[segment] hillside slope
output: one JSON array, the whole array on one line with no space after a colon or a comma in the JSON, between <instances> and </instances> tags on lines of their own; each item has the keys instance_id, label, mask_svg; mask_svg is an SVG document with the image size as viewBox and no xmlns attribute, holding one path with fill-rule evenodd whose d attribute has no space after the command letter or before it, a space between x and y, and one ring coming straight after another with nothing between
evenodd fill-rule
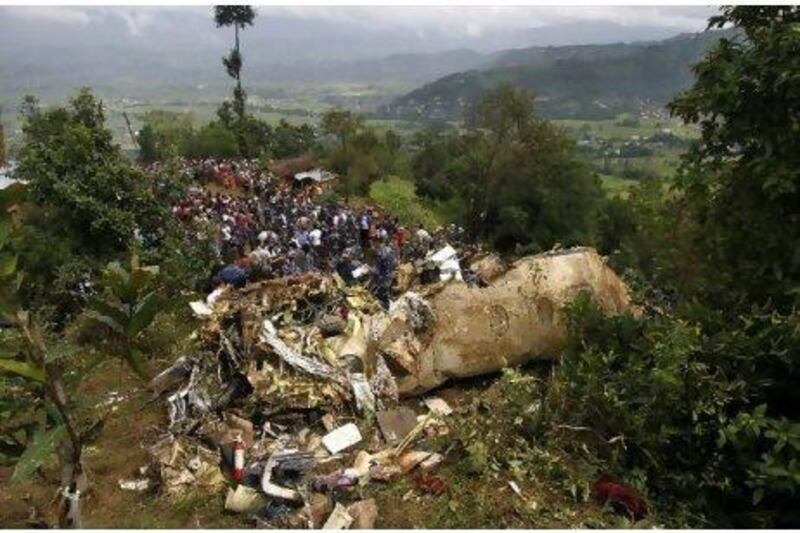
<instances>
[{"instance_id":1,"label":"hillside slope","mask_svg":"<svg viewBox=\"0 0 800 533\"><path fill-rule=\"evenodd\" d=\"M456 119L461 117L466 106L485 90L502 83L510 83L533 91L537 96L542 114L551 118L609 118L623 112L633 112L662 106L675 94L689 85L692 78L691 67L724 32L708 32L697 34L685 34L654 43L644 43L551 47L535 47L496 53L487 68L451 74L404 95L382 110L385 116L408 118Z\"/></svg>"}]
</instances>

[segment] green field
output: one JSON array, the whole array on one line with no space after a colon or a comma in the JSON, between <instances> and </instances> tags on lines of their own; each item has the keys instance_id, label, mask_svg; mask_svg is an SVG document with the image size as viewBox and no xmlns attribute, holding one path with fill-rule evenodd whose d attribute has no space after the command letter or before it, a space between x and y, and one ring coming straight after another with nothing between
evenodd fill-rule
<instances>
[{"instance_id":1,"label":"green field","mask_svg":"<svg viewBox=\"0 0 800 533\"><path fill-rule=\"evenodd\" d=\"M598 174L604 190L609 197L614 197L618 196L622 198L627 198L628 195L631 188L637 186L637 181L626 179L611 175L603 174Z\"/></svg>"},{"instance_id":2,"label":"green field","mask_svg":"<svg viewBox=\"0 0 800 533\"><path fill-rule=\"evenodd\" d=\"M699 135L697 128L684 125L681 121L671 118L652 118L645 117L637 119L639 125L624 125L622 118L604 120L557 119L552 121L563 127L575 137L579 138L585 134L594 137L607 140L626 141L635 136L643 138L668 130L678 137L685 139L696 139Z\"/></svg>"},{"instance_id":3,"label":"green field","mask_svg":"<svg viewBox=\"0 0 800 533\"><path fill-rule=\"evenodd\" d=\"M417 196L414 185L411 181L395 176L390 176L372 183L369 194L370 199L399 217L401 223L407 226L420 225L429 229L434 229L447 223L455 218L458 206L452 203L431 202Z\"/></svg>"}]
</instances>

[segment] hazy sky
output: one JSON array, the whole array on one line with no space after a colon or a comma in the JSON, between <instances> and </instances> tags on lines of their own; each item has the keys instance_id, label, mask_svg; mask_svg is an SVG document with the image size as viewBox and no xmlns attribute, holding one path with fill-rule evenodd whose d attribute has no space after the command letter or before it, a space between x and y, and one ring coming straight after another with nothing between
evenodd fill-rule
<instances>
[{"instance_id":1,"label":"hazy sky","mask_svg":"<svg viewBox=\"0 0 800 533\"><path fill-rule=\"evenodd\" d=\"M704 29L708 16L715 8L698 6L547 6L428 6L422 7L392 6L258 6L259 15L322 20L375 27L400 27L422 32L432 29L477 37L485 32L504 28L515 29L584 21L605 21L630 26L636 25L670 27L680 31L699 31ZM131 34L140 33L159 18L159 11L186 11L208 12L210 8L201 6L175 7L116 6L110 7L34 6L2 8L3 15L32 21L39 20L74 26L90 26L95 22L110 17L123 18Z\"/></svg>"}]
</instances>

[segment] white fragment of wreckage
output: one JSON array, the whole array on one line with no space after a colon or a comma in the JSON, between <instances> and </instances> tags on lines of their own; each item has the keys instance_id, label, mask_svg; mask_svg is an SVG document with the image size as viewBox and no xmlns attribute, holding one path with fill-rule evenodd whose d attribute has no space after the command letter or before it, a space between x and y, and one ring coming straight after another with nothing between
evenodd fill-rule
<instances>
[{"instance_id":1,"label":"white fragment of wreckage","mask_svg":"<svg viewBox=\"0 0 800 533\"><path fill-rule=\"evenodd\" d=\"M364 500L358 501L348 506L347 509L348 513L354 520L353 525L355 529L363 530L366 529L374 529L376 520L378 515L378 510L374 498L370 498Z\"/></svg>"},{"instance_id":2,"label":"white fragment of wreckage","mask_svg":"<svg viewBox=\"0 0 800 533\"><path fill-rule=\"evenodd\" d=\"M150 488L150 479L128 480L124 480L120 479L118 482L119 487L123 490L131 491L136 492L144 492Z\"/></svg>"},{"instance_id":3,"label":"white fragment of wreckage","mask_svg":"<svg viewBox=\"0 0 800 533\"><path fill-rule=\"evenodd\" d=\"M367 274L370 272L370 268L367 264L363 264L352 271L352 275L354 279L358 279Z\"/></svg>"},{"instance_id":4,"label":"white fragment of wreckage","mask_svg":"<svg viewBox=\"0 0 800 533\"><path fill-rule=\"evenodd\" d=\"M452 414L453 410L445 401L440 398L436 397L428 397L423 400L425 404L431 412L439 416L448 416Z\"/></svg>"},{"instance_id":5,"label":"white fragment of wreckage","mask_svg":"<svg viewBox=\"0 0 800 533\"><path fill-rule=\"evenodd\" d=\"M340 427L329 433L322 438L322 442L326 449L332 454L336 454L356 444L363 439L358 428L353 422Z\"/></svg>"},{"instance_id":6,"label":"white fragment of wreckage","mask_svg":"<svg viewBox=\"0 0 800 533\"><path fill-rule=\"evenodd\" d=\"M150 380L147 387L154 395L158 395L178 387L182 382L191 377L191 374L194 364L188 357L182 356L171 366L167 368Z\"/></svg>"},{"instance_id":7,"label":"white fragment of wreckage","mask_svg":"<svg viewBox=\"0 0 800 533\"><path fill-rule=\"evenodd\" d=\"M62 495L66 508L64 513L66 518L62 521L71 529L83 529L80 501L81 491L77 489L71 490L69 486L63 488Z\"/></svg>"},{"instance_id":8,"label":"white fragment of wreckage","mask_svg":"<svg viewBox=\"0 0 800 533\"><path fill-rule=\"evenodd\" d=\"M444 460L444 455L437 453L433 453L427 458L419 463L419 468L423 471L429 471L433 469L437 466Z\"/></svg>"},{"instance_id":9,"label":"white fragment of wreckage","mask_svg":"<svg viewBox=\"0 0 800 533\"><path fill-rule=\"evenodd\" d=\"M322 529L331 529L333 530L348 529L354 521L353 517L348 513L346 508L342 504L337 502L333 510L325 523L322 527Z\"/></svg>"},{"instance_id":10,"label":"white fragment of wreckage","mask_svg":"<svg viewBox=\"0 0 800 533\"><path fill-rule=\"evenodd\" d=\"M225 509L233 512L242 513L250 513L258 511L268 503L266 497L258 491L249 487L242 485L238 485L235 490L229 488L226 498L225 505Z\"/></svg>"},{"instance_id":11,"label":"white fragment of wreckage","mask_svg":"<svg viewBox=\"0 0 800 533\"><path fill-rule=\"evenodd\" d=\"M428 259L437 265L440 270L440 281L448 281L454 278L459 281L463 280L457 256L457 251L448 244L435 253L431 255Z\"/></svg>"},{"instance_id":12,"label":"white fragment of wreckage","mask_svg":"<svg viewBox=\"0 0 800 533\"><path fill-rule=\"evenodd\" d=\"M189 305L195 315L196 316L201 318L210 317L213 313L212 308L203 301L194 301L189 303Z\"/></svg>"},{"instance_id":13,"label":"white fragment of wreckage","mask_svg":"<svg viewBox=\"0 0 800 533\"><path fill-rule=\"evenodd\" d=\"M334 381L344 386L348 384L347 378L341 373L332 367L323 362L306 357L294 350L278 337L276 328L269 319L265 319L260 336L261 340L269 346L281 359L294 368L315 376Z\"/></svg>"}]
</instances>

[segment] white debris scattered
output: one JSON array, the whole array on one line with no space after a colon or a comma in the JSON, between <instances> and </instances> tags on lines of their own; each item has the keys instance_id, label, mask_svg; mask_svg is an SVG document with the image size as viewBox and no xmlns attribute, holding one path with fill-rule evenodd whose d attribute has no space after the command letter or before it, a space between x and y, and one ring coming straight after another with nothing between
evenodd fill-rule
<instances>
[{"instance_id":1,"label":"white debris scattered","mask_svg":"<svg viewBox=\"0 0 800 533\"><path fill-rule=\"evenodd\" d=\"M362 440L362 437L357 426L353 423L349 423L329 433L322 438L322 442L326 449L332 454L338 453L356 444Z\"/></svg>"},{"instance_id":2,"label":"white debris scattered","mask_svg":"<svg viewBox=\"0 0 800 533\"><path fill-rule=\"evenodd\" d=\"M332 529L337 530L344 529L348 529L353 522L353 517L348 513L346 508L342 504L337 502L333 510L325 523L322 527L322 529Z\"/></svg>"},{"instance_id":3,"label":"white debris scattered","mask_svg":"<svg viewBox=\"0 0 800 533\"><path fill-rule=\"evenodd\" d=\"M119 487L123 490L138 492L144 492L150 488L150 479L128 480L123 480L118 480Z\"/></svg>"},{"instance_id":4,"label":"white debris scattered","mask_svg":"<svg viewBox=\"0 0 800 533\"><path fill-rule=\"evenodd\" d=\"M203 302L198 300L189 303L189 304L196 317L210 317L213 312L210 306Z\"/></svg>"},{"instance_id":5,"label":"white debris scattered","mask_svg":"<svg viewBox=\"0 0 800 533\"><path fill-rule=\"evenodd\" d=\"M242 485L238 485L235 490L229 488L225 503L225 509L233 512L242 513L250 513L259 510L267 504L267 500L265 496L258 491L249 487Z\"/></svg>"},{"instance_id":6,"label":"white debris scattered","mask_svg":"<svg viewBox=\"0 0 800 533\"><path fill-rule=\"evenodd\" d=\"M419 468L423 471L428 471L432 470L437 466L444 460L444 455L437 453L432 453L428 458L424 460L419 464Z\"/></svg>"},{"instance_id":7,"label":"white debris scattered","mask_svg":"<svg viewBox=\"0 0 800 533\"><path fill-rule=\"evenodd\" d=\"M428 409L435 414L441 416L448 416L453 413L453 409L445 401L440 398L436 397L430 397L423 400Z\"/></svg>"},{"instance_id":8,"label":"white debris scattered","mask_svg":"<svg viewBox=\"0 0 800 533\"><path fill-rule=\"evenodd\" d=\"M441 281L448 281L454 278L459 281L463 281L460 266L458 261L457 252L453 247L448 244L427 258L439 267Z\"/></svg>"}]
</instances>

